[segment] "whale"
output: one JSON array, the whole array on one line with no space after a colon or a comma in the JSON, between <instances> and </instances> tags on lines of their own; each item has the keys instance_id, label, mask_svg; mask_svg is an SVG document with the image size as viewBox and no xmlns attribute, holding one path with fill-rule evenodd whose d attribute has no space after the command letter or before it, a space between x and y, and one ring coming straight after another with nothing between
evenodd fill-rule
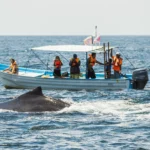
<instances>
[{"instance_id":1,"label":"whale","mask_svg":"<svg viewBox=\"0 0 150 150\"><path fill-rule=\"evenodd\" d=\"M33 90L26 93L10 101L4 103L0 103L0 109L13 110L13 111L24 112L35 112L52 111L58 111L66 107L69 107L70 105L70 104L59 99L55 99L51 97L44 96L43 92L42 94L42 88L40 87L38 87L34 89Z\"/></svg>"}]
</instances>

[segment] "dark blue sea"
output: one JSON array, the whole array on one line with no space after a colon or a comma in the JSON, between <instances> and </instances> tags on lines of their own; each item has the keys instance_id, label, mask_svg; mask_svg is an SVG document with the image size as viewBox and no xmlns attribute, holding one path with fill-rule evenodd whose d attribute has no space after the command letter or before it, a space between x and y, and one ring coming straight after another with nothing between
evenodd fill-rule
<instances>
[{"instance_id":1,"label":"dark blue sea","mask_svg":"<svg viewBox=\"0 0 150 150\"><path fill-rule=\"evenodd\" d=\"M42 91L46 96L50 96L71 103L71 106L60 111L56 112L28 113L23 113L5 110L0 110L0 149L29 150L49 150L53 149L64 150L139 150L146 150L150 149L150 83L149 81L144 90L130 90L108 91L103 90L87 91L83 90L79 91L57 90ZM14 57L20 66L33 68L46 69L48 64L50 70L53 70L53 60L56 55L60 56L64 64L62 71L69 71L68 61L72 57L73 53L35 52L40 57L40 61L30 50L29 48L54 44L82 44L85 37L87 36L0 36L0 63L9 64L9 59ZM150 71L150 36L101 36L101 44L104 43L110 42L110 45L119 47L114 50L114 53L118 51L122 54L123 62L123 74L130 73L136 68L146 68ZM28 90L5 89L0 82L0 102L4 102L9 101L18 96L27 92ZM85 53L79 53L77 54L81 61L82 65L80 70L85 71ZM98 72L102 72L104 67L96 65L94 69ZM103 60L103 54L98 54L97 59L102 62ZM44 64L41 63L42 60Z\"/></svg>"}]
</instances>

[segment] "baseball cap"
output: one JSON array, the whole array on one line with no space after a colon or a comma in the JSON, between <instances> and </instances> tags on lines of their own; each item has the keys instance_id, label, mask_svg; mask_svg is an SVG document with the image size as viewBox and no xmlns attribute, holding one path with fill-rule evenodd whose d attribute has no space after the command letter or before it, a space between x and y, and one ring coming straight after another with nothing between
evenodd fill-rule
<instances>
[{"instance_id":1,"label":"baseball cap","mask_svg":"<svg viewBox=\"0 0 150 150\"><path fill-rule=\"evenodd\" d=\"M120 55L120 53L118 52L116 52L116 55Z\"/></svg>"}]
</instances>

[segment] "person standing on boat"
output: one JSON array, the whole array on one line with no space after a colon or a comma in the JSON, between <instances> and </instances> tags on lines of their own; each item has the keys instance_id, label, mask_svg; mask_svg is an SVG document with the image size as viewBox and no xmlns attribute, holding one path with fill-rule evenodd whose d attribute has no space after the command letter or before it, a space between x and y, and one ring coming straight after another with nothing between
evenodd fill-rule
<instances>
[{"instance_id":1,"label":"person standing on boat","mask_svg":"<svg viewBox=\"0 0 150 150\"><path fill-rule=\"evenodd\" d=\"M59 56L56 56L54 62L54 73L53 74L55 78L57 78L61 77L61 66L63 65L62 61L61 61Z\"/></svg>"},{"instance_id":2,"label":"person standing on boat","mask_svg":"<svg viewBox=\"0 0 150 150\"><path fill-rule=\"evenodd\" d=\"M11 58L10 60L11 64L8 69L5 69L4 72L6 72L10 74L18 74L18 66L15 60L16 59Z\"/></svg>"},{"instance_id":3,"label":"person standing on boat","mask_svg":"<svg viewBox=\"0 0 150 150\"><path fill-rule=\"evenodd\" d=\"M113 63L114 77L115 78L120 78L121 71L122 61L123 59L120 57L120 53L118 52L116 52L116 56L112 56ZM112 54L111 53L111 55L112 55Z\"/></svg>"},{"instance_id":4,"label":"person standing on boat","mask_svg":"<svg viewBox=\"0 0 150 150\"><path fill-rule=\"evenodd\" d=\"M93 68L93 67L95 64L96 63L101 64L99 65L104 65L104 64L96 60L96 53L91 53L93 54L89 55L89 58L87 60L87 66L88 70L87 75L87 79L92 78L90 79L95 79L96 77L95 72Z\"/></svg>"},{"instance_id":5,"label":"person standing on boat","mask_svg":"<svg viewBox=\"0 0 150 150\"><path fill-rule=\"evenodd\" d=\"M70 77L73 79L79 79L80 73L80 68L79 67L81 63L79 58L77 58L77 54L73 54L73 59L72 57L69 63L70 67Z\"/></svg>"},{"instance_id":6,"label":"person standing on boat","mask_svg":"<svg viewBox=\"0 0 150 150\"><path fill-rule=\"evenodd\" d=\"M106 77L107 79L111 78L111 72L112 62L112 58L109 58L108 62L106 62L105 69Z\"/></svg>"}]
</instances>

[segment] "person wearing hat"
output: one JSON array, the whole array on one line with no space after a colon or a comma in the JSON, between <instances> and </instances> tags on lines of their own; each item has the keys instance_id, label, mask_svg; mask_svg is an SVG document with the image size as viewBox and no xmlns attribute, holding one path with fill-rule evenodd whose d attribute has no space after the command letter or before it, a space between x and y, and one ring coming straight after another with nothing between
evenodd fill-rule
<instances>
[{"instance_id":1,"label":"person wearing hat","mask_svg":"<svg viewBox=\"0 0 150 150\"><path fill-rule=\"evenodd\" d=\"M96 53L91 53L93 54L89 55L89 58L87 60L87 69L88 69L87 73L87 77L85 78L90 79L88 78L95 79L96 77L95 72L93 68L93 67L95 64L96 63L97 63L101 65L105 65L104 64L96 60Z\"/></svg>"},{"instance_id":2,"label":"person wearing hat","mask_svg":"<svg viewBox=\"0 0 150 150\"><path fill-rule=\"evenodd\" d=\"M10 60L11 64L10 64L9 68L5 69L4 72L6 72L10 74L18 74L18 66L15 60L16 59L11 58Z\"/></svg>"},{"instance_id":3,"label":"person wearing hat","mask_svg":"<svg viewBox=\"0 0 150 150\"><path fill-rule=\"evenodd\" d=\"M70 67L70 77L73 79L79 79L80 73L80 68L79 68L81 63L79 57L78 59L77 54L73 54L73 58L71 58L69 63Z\"/></svg>"},{"instance_id":4,"label":"person wearing hat","mask_svg":"<svg viewBox=\"0 0 150 150\"><path fill-rule=\"evenodd\" d=\"M118 52L116 52L116 56L112 56L113 64L112 62L113 66L114 74L114 78L120 78L121 71L122 61L123 60L120 56L120 53Z\"/></svg>"}]
</instances>

